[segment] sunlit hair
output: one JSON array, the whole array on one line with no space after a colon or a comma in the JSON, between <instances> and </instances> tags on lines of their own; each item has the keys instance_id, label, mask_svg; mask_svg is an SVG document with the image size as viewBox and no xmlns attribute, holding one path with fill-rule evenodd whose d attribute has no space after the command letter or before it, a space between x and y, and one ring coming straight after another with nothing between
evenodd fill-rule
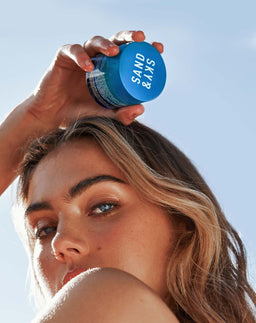
<instances>
[{"instance_id":1,"label":"sunlit hair","mask_svg":"<svg viewBox=\"0 0 256 323\"><path fill-rule=\"evenodd\" d=\"M19 194L25 204L27 200L29 185L34 170L42 158L64 143L89 137L97 142L113 162L124 174L127 180L142 196L146 200L164 209L174 222L177 233L177 240L169 256L169 263L166 276L169 293L165 301L181 322L212 322L227 323L255 322L256 295L247 280L245 251L238 234L227 221L216 199L207 185L196 169L185 155L179 149L158 133L142 124L135 122L128 126L123 125L115 120L99 117L80 119L66 129L62 129L36 140L31 146L25 156L21 166L19 188ZM33 247L34 241L27 235L30 251L30 262L33 263ZM40 293L40 287L34 276L35 285Z\"/></svg>"}]
</instances>

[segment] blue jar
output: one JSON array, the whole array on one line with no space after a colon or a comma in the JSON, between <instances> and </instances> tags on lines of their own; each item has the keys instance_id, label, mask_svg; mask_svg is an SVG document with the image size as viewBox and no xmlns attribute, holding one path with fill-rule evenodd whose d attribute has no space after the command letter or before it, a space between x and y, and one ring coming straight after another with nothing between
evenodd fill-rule
<instances>
[{"instance_id":1,"label":"blue jar","mask_svg":"<svg viewBox=\"0 0 256 323\"><path fill-rule=\"evenodd\" d=\"M119 108L125 106L138 104L152 100L159 96L165 86L166 78L166 70L164 62L160 53L150 44L146 42L132 42L119 46L120 51L118 55L110 57L100 54L91 59L95 66L94 70L86 73L86 78L87 86L91 94L98 103L104 107L112 109Z\"/></svg>"}]
</instances>

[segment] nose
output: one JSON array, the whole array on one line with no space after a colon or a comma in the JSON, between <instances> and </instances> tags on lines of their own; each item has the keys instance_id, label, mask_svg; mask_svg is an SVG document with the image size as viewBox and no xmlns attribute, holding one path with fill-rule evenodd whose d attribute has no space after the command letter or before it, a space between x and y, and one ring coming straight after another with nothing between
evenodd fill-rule
<instances>
[{"instance_id":1,"label":"nose","mask_svg":"<svg viewBox=\"0 0 256 323\"><path fill-rule=\"evenodd\" d=\"M87 235L83 230L81 226L77 226L73 227L67 224L63 225L64 224L59 224L55 235L53 239L51 244L52 252L56 259L64 263L70 262L74 263L78 261L89 253L89 243Z\"/></svg>"}]
</instances>

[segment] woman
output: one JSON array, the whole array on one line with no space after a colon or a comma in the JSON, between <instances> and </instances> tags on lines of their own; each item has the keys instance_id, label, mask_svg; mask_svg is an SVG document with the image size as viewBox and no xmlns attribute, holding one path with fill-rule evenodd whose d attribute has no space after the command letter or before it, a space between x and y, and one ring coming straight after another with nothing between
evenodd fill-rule
<instances>
[{"instance_id":1,"label":"woman","mask_svg":"<svg viewBox=\"0 0 256 323\"><path fill-rule=\"evenodd\" d=\"M99 117L79 120L65 130L60 130L33 143L25 157L22 166L20 186L20 194L26 207L26 225L34 278L42 297L51 299L69 279L89 268L100 267L113 267L129 273L138 278L149 287L163 300L182 322L190 318L196 322L253 322L253 317L246 300L246 293L255 304L255 296L246 279L243 247L238 235L226 220L209 188L190 162L179 150L156 132L136 122L126 126L113 120ZM69 290L66 294L58 299L51 309L53 313L55 307L61 307L57 317L69 311L78 300L69 301L72 305L66 305L63 299L74 294ZM162 313L164 322L176 322L171 316L165 317L165 310L160 307L152 316ZM129 317L129 321L143 322L143 316Z\"/></svg>"},{"instance_id":2,"label":"woman","mask_svg":"<svg viewBox=\"0 0 256 323\"><path fill-rule=\"evenodd\" d=\"M60 53L54 65L42 81L39 92L9 118L4 126L2 134L7 138L10 130L19 128L27 114L40 125L35 135L50 132L43 123L45 108L53 121L49 128L69 123L75 116L94 115L100 111L118 119L121 123L112 119L99 117L87 118L77 121L65 130L59 130L34 142L25 157L21 167L20 193L26 208L24 220L35 287L43 300L51 302L37 320L41 322L87 322L177 322L173 312L180 322L256 322L249 304L255 308L256 302L255 294L247 282L245 257L242 244L239 237L226 220L213 194L188 159L175 147L164 138L152 130L136 122L131 123L136 116L143 112L142 106L128 107L115 112L99 110L97 106L93 112L87 115L84 102L91 107L92 102L88 95L78 99L74 94L72 116L67 113L70 102L60 95L59 79L64 83L63 73L71 73L67 66L65 47ZM107 42L109 55L119 50L105 39L95 38L81 47L69 47L68 55L81 66L80 55L93 55L98 51L103 52L103 43ZM125 40L144 40L142 32L118 33L112 40L117 44ZM16 167L22 154L17 152L15 156L6 156L6 160L13 160L9 172ZM75 75L82 74L69 57L68 63ZM22 143L34 132L30 129L20 135ZM9 143L17 148L17 141ZM162 44L154 44L161 50ZM0 187L8 185L6 180ZM47 88L52 91L44 93Z\"/></svg>"}]
</instances>

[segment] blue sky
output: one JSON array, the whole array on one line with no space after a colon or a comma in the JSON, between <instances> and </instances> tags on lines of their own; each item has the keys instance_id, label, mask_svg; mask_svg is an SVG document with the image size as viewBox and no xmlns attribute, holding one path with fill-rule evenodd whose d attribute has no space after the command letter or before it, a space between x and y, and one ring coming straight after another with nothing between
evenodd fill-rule
<instances>
[{"instance_id":1,"label":"blue sky","mask_svg":"<svg viewBox=\"0 0 256 323\"><path fill-rule=\"evenodd\" d=\"M11 0L0 4L0 34L1 68L0 87L1 99L0 120L31 93L60 46L69 43L81 43L97 34L109 37L117 31L129 29L144 30L148 41L158 40L164 43L165 51L163 55L167 69L167 81L165 89L159 98L145 105L146 112L140 120L165 135L187 154L202 174L216 195L229 220L241 235L247 247L250 267L250 274L256 286L256 239L255 235L256 215L254 204L256 197L256 159L255 144L256 140L255 113L256 40L255 1L179 1L130 0L126 3L118 1L94 0L93 2L64 0L24 1ZM28 322L34 315L33 306L29 304L26 284L27 262L26 255L13 227L11 219L11 207L15 200L15 186L12 186L0 199L0 205L2 224L0 228L1 254L0 278L1 282L0 303L0 315L4 322Z\"/></svg>"}]
</instances>

